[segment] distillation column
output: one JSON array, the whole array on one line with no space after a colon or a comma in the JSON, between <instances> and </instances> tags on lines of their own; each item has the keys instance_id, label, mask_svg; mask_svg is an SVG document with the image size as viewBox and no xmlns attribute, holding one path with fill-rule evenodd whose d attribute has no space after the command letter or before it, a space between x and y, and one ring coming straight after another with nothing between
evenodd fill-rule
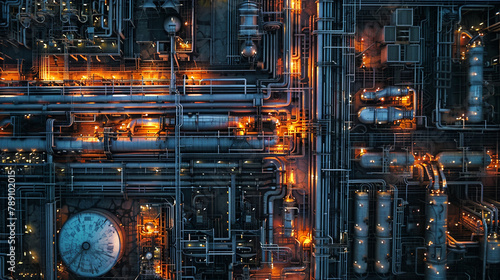
<instances>
[{"instance_id":1,"label":"distillation column","mask_svg":"<svg viewBox=\"0 0 500 280\"><path fill-rule=\"evenodd\" d=\"M467 101L468 105L467 120L472 123L478 123L484 121L483 114L483 79L484 47L478 42L472 45L469 51L469 80L470 84Z\"/></svg>"}]
</instances>

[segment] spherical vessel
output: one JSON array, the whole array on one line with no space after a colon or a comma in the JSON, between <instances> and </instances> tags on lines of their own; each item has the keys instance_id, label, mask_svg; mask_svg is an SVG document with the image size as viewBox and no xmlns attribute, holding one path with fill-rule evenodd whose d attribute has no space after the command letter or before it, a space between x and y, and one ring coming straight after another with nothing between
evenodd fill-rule
<instances>
[{"instance_id":1,"label":"spherical vessel","mask_svg":"<svg viewBox=\"0 0 500 280\"><path fill-rule=\"evenodd\" d=\"M181 21L178 17L174 16L169 16L165 19L164 23L164 27L165 31L169 32L169 25L171 25L175 26L175 32L179 32L179 29L180 31L182 25Z\"/></svg>"},{"instance_id":2,"label":"spherical vessel","mask_svg":"<svg viewBox=\"0 0 500 280\"><path fill-rule=\"evenodd\" d=\"M68 269L79 276L84 277L95 277L100 276L108 272L119 260L123 253L123 231L119 224L118 219L111 214L102 210L97 210L91 209L79 213L70 217L63 226L59 235L59 247L61 258Z\"/></svg>"}]
</instances>

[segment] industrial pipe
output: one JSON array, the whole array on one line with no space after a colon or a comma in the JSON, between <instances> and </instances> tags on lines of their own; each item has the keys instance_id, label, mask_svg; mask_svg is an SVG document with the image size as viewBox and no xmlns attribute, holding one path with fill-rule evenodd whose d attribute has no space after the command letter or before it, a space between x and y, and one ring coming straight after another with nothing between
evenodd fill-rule
<instances>
[{"instance_id":1,"label":"industrial pipe","mask_svg":"<svg viewBox=\"0 0 500 280\"><path fill-rule=\"evenodd\" d=\"M61 152L72 151L78 152L85 151L95 151L102 152L106 151L117 152L130 152L134 151L155 152L159 152L174 149L175 145L173 137L146 138L148 137L137 138L121 137L113 139L109 139L106 143L103 138L65 138L55 138L53 150ZM246 150L262 150L268 147L276 145L277 141L276 137L199 137L181 137L182 145L181 150L192 152L226 152ZM0 146L3 151L47 151L46 140L43 138L25 138L3 137L0 140Z\"/></svg>"}]
</instances>

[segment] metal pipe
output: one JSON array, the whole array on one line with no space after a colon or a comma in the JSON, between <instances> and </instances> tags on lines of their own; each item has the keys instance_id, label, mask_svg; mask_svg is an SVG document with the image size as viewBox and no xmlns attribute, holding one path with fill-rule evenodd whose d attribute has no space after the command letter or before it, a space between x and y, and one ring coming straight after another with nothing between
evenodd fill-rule
<instances>
[{"instance_id":1,"label":"metal pipe","mask_svg":"<svg viewBox=\"0 0 500 280\"><path fill-rule=\"evenodd\" d=\"M155 102L159 103L168 102L172 103L175 102L175 96L166 94L156 94L134 95L121 94L101 95L96 95L77 94L73 95L4 95L0 96L0 102L13 103L32 103L36 104L41 103L83 103L94 102L99 103L118 102L122 103L129 102ZM226 102L251 101L262 98L260 94L209 94L205 95L201 94L185 94L180 96L180 102L184 103L191 102ZM101 106L103 104L96 104Z\"/></svg>"},{"instance_id":2,"label":"metal pipe","mask_svg":"<svg viewBox=\"0 0 500 280\"><path fill-rule=\"evenodd\" d=\"M80 151L94 151L129 152L133 151L160 152L174 149L174 139L171 137L160 137L156 138L138 137L133 138L125 137L121 137L113 139L108 139L106 143L104 139L92 138L79 138L61 137L55 139L53 150L59 152ZM232 152L248 150L263 150L267 147L274 146L277 142L277 137L246 137L242 138L228 137L193 137L182 137L184 151L215 152ZM30 138L2 137L0 140L0 146L3 151L30 151L34 150L39 151L47 151L47 140L42 138Z\"/></svg>"}]
</instances>

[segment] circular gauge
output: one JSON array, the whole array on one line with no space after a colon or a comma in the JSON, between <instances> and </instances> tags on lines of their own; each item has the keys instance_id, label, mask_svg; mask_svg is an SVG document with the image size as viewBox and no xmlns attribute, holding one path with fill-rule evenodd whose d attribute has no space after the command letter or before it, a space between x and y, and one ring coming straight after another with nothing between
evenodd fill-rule
<instances>
[{"instance_id":1,"label":"circular gauge","mask_svg":"<svg viewBox=\"0 0 500 280\"><path fill-rule=\"evenodd\" d=\"M63 226L59 235L59 248L62 259L68 269L79 276L88 277L95 277L100 276L108 272L119 260L123 253L123 231L119 224L118 219L110 213L102 210L95 210L94 209L84 211L70 217Z\"/></svg>"}]
</instances>

